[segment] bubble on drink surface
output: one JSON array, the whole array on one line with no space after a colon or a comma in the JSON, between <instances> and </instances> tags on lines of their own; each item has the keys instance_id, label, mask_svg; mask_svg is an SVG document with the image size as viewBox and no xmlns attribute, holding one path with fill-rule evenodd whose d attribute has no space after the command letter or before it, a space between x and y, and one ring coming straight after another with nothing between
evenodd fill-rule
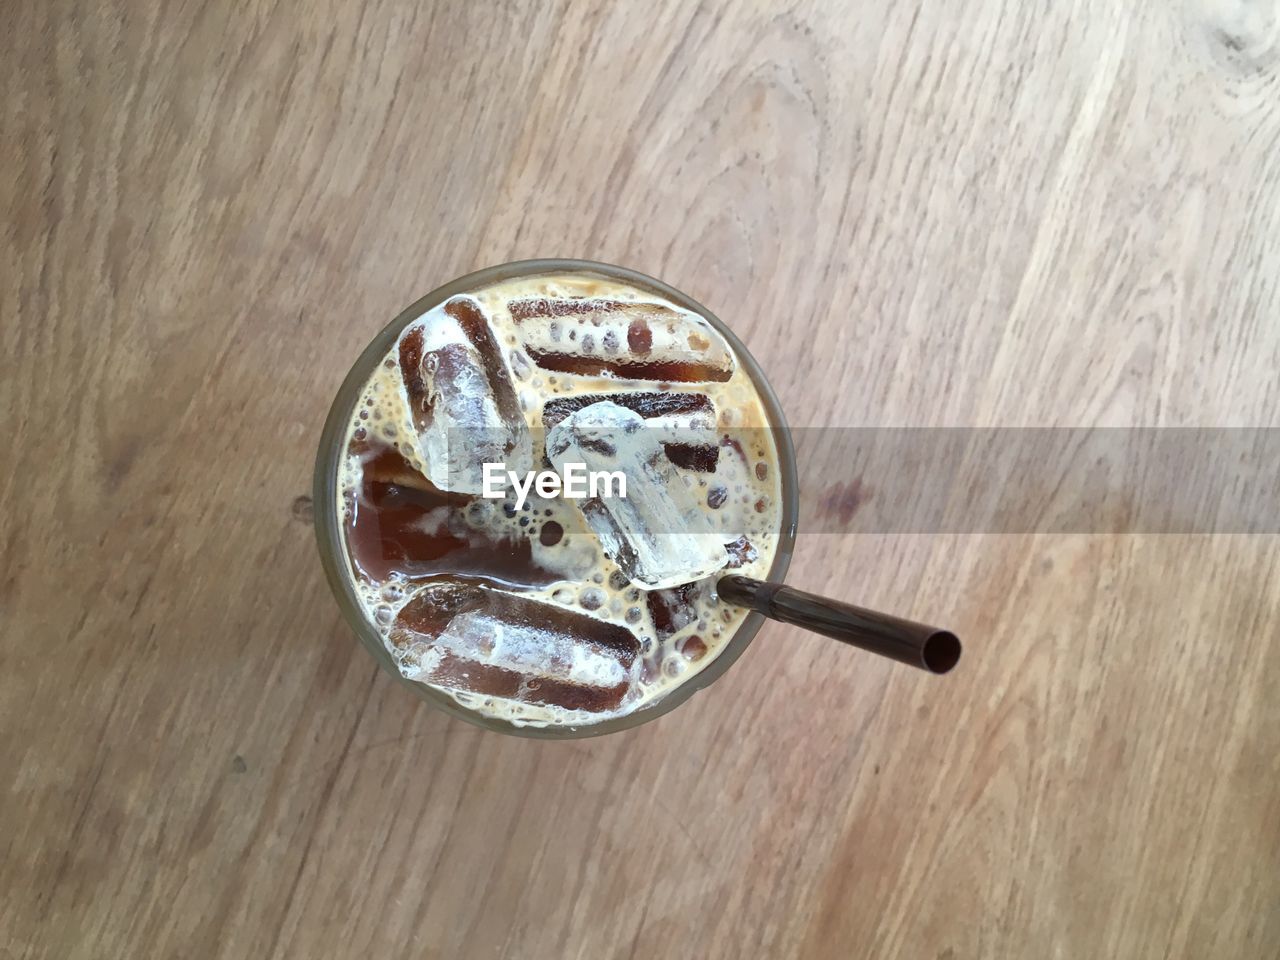
<instances>
[{"instance_id":1,"label":"bubble on drink surface","mask_svg":"<svg viewBox=\"0 0 1280 960\"><path fill-rule=\"evenodd\" d=\"M707 645L699 635L694 634L680 639L676 644L677 651L689 661L695 662L705 657L708 651Z\"/></svg>"},{"instance_id":2,"label":"bubble on drink surface","mask_svg":"<svg viewBox=\"0 0 1280 960\"><path fill-rule=\"evenodd\" d=\"M630 624L636 624L641 620L642 612L639 607L632 606L627 609L625 615L626 622Z\"/></svg>"},{"instance_id":3,"label":"bubble on drink surface","mask_svg":"<svg viewBox=\"0 0 1280 960\"><path fill-rule=\"evenodd\" d=\"M583 609L591 611L596 610L602 607L607 599L605 594L602 590L595 588L589 588L582 591L579 595L579 604Z\"/></svg>"}]
</instances>

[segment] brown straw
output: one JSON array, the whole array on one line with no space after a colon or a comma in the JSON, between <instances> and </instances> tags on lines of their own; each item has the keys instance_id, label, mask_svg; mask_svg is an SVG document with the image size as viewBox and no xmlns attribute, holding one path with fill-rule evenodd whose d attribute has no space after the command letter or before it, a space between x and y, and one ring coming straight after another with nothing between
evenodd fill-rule
<instances>
[{"instance_id":1,"label":"brown straw","mask_svg":"<svg viewBox=\"0 0 1280 960\"><path fill-rule=\"evenodd\" d=\"M834 639L936 674L948 673L959 661L962 647L958 638L950 632L818 596L776 583L765 582L738 575L729 575L718 580L717 591L722 599L739 606L747 607L771 619L799 626Z\"/></svg>"}]
</instances>

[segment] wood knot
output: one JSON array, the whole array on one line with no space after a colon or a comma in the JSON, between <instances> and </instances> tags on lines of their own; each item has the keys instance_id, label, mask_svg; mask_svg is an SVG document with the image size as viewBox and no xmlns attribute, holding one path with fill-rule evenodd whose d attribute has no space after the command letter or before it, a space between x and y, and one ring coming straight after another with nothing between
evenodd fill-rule
<instances>
[{"instance_id":1,"label":"wood knot","mask_svg":"<svg viewBox=\"0 0 1280 960\"><path fill-rule=\"evenodd\" d=\"M840 529L848 528L859 509L873 496L873 490L858 477L846 482L836 483L825 489L821 495L818 506L821 514L836 521Z\"/></svg>"},{"instance_id":2,"label":"wood knot","mask_svg":"<svg viewBox=\"0 0 1280 960\"><path fill-rule=\"evenodd\" d=\"M291 518L299 522L309 524L313 521L314 511L313 502L311 497L307 495L302 495L295 498L291 505Z\"/></svg>"}]
</instances>

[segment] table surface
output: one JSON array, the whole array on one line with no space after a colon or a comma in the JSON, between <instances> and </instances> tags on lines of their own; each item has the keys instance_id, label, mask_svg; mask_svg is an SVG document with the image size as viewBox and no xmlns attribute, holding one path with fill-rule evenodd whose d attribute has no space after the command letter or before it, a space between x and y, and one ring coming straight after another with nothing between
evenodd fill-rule
<instances>
[{"instance_id":1,"label":"table surface","mask_svg":"<svg viewBox=\"0 0 1280 960\"><path fill-rule=\"evenodd\" d=\"M559 254L622 263L661 277L714 308L762 359L794 426L1280 426L1280 24L1275 4L1234 2L864 3L275 3L77 4L18 0L0 42L3 79L0 404L10 437L1 495L0 957L939 957L1275 957L1280 950L1280 555L1275 536L1097 531L810 534L800 537L791 583L955 628L967 650L955 674L938 679L772 624L726 677L665 718L620 736L550 744L488 734L433 710L380 673L341 620L314 553L309 495L315 443L332 394L358 351L401 307L447 279L492 262Z\"/></svg>"}]
</instances>

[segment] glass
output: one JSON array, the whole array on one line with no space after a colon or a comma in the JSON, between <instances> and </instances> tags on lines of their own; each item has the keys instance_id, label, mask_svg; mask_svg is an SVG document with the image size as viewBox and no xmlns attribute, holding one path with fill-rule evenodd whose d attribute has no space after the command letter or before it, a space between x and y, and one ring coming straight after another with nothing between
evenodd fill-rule
<instances>
[{"instance_id":1,"label":"glass","mask_svg":"<svg viewBox=\"0 0 1280 960\"><path fill-rule=\"evenodd\" d=\"M494 731L539 739L568 739L590 737L628 729L667 713L718 678L741 656L766 619L757 612L748 615L709 665L660 699L623 716L579 727L524 727L468 710L440 690L402 677L376 629L368 621L356 596L337 506L339 472L347 429L362 391L374 368L381 363L403 328L449 298L518 277L563 273L583 274L626 283L703 316L726 339L752 379L768 416L777 452L782 504L778 545L768 580L781 583L787 573L794 546L798 507L796 468L790 432L776 397L760 367L741 342L719 318L685 294L651 277L622 267L590 261L562 259L539 259L513 262L482 269L437 288L404 310L372 340L349 371L332 405L321 436L313 482L315 528L322 565L346 621L382 668L433 706L469 722Z\"/></svg>"}]
</instances>

